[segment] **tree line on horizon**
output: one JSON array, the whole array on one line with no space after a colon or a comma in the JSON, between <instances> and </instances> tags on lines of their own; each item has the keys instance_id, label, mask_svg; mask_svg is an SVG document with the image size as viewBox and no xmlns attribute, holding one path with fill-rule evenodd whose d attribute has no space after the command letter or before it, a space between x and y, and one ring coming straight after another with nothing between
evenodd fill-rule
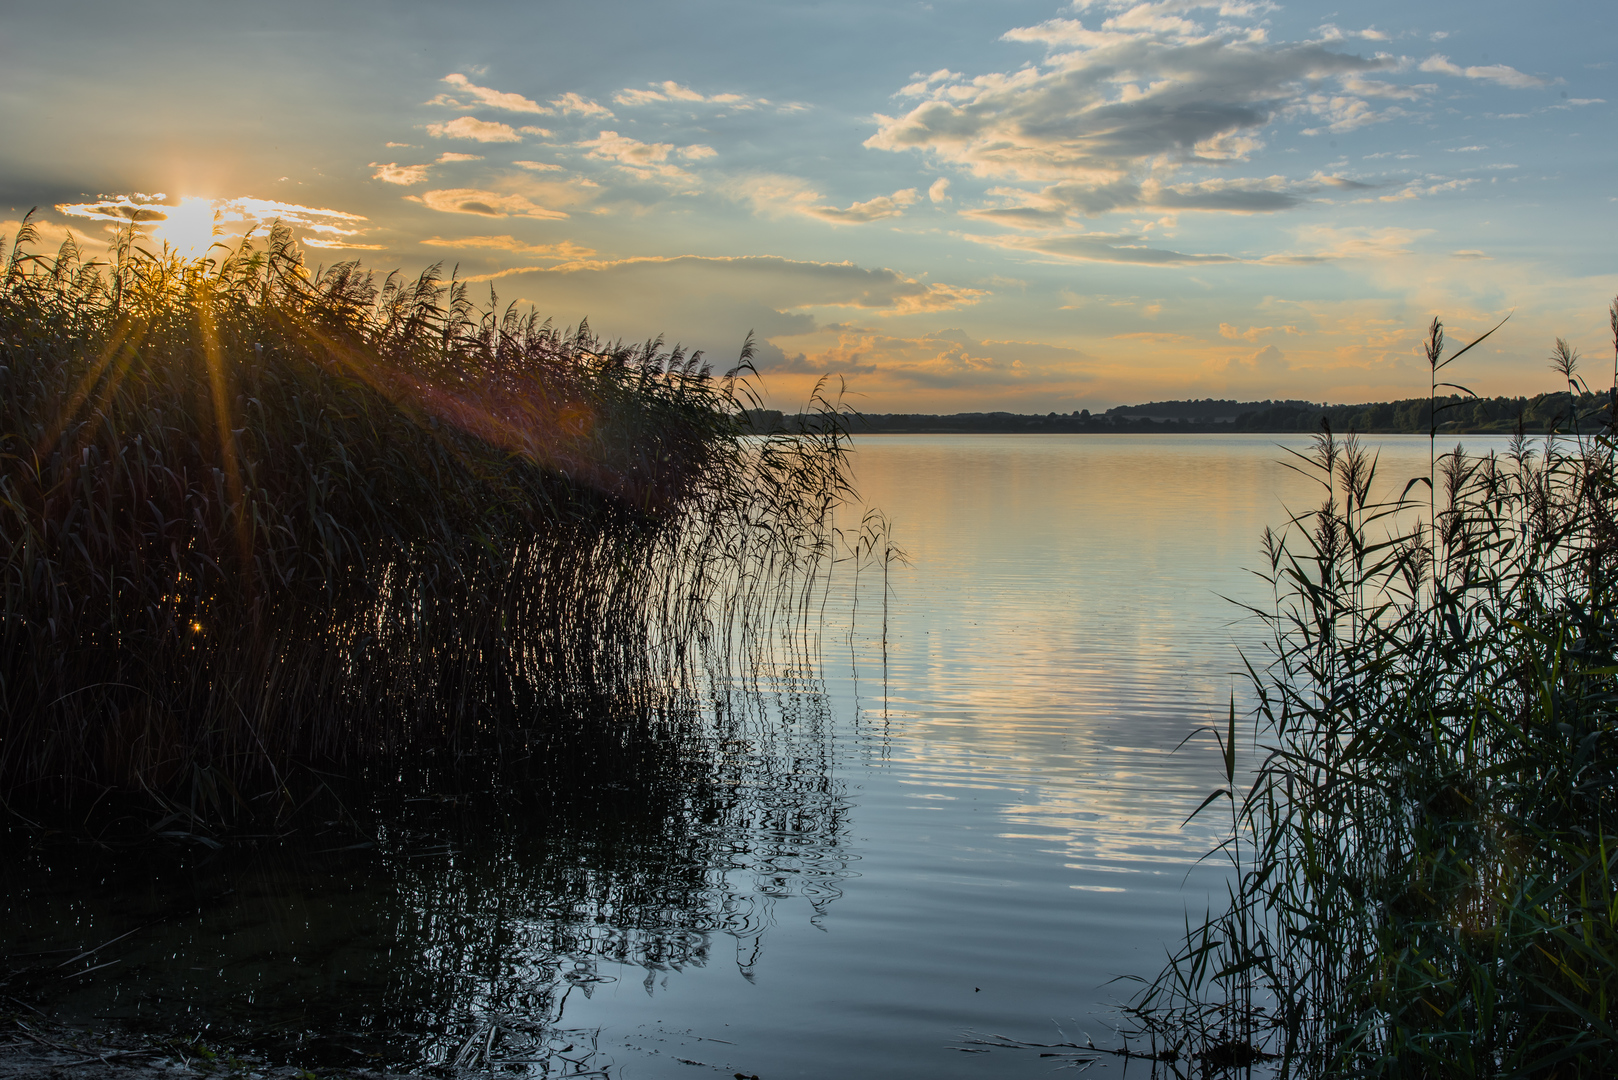
<instances>
[{"instance_id":1,"label":"tree line on horizon","mask_svg":"<svg viewBox=\"0 0 1618 1080\"><path fill-rule=\"evenodd\" d=\"M1120 406L1093 415L1088 409L1070 413L1022 414L1007 412L973 412L953 414L866 413L852 419L853 433L1202 433L1225 432L1264 433L1308 433L1318 431L1326 421L1334 431L1368 434L1430 434L1435 407L1438 434L1544 434L1552 431L1597 430L1609 423L1610 395L1587 391L1576 396L1566 391L1533 396L1463 397L1459 395L1413 398L1384 402L1333 405L1296 400L1235 401L1214 399L1166 401ZM748 411L749 426L759 434L812 429L815 420L764 408Z\"/></svg>"}]
</instances>

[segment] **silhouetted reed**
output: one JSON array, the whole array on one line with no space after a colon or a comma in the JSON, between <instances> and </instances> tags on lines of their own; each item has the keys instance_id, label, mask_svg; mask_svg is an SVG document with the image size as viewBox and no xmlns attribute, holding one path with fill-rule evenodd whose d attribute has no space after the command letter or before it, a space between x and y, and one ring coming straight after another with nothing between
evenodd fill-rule
<instances>
[{"instance_id":1,"label":"silhouetted reed","mask_svg":"<svg viewBox=\"0 0 1618 1080\"><path fill-rule=\"evenodd\" d=\"M376 277L350 262L312 273L286 228L196 261L145 251L133 229L120 235L107 264L86 260L71 238L53 258L30 254L35 231L26 221L0 271L0 588L0 795L12 808L87 807L106 793L138 792L186 819L286 814L298 798L289 773L308 767L352 773L413 753L442 761L504 745L557 712L608 717L628 704L649 708L808 612L808 594L831 560L834 510L849 492L845 434L836 406L815 395L822 421L803 434L751 436L742 417L754 399L749 346L735 370L716 376L695 352L602 342L585 325L566 333L513 306L476 308L465 284L430 269L415 280Z\"/></svg>"},{"instance_id":2,"label":"silhouetted reed","mask_svg":"<svg viewBox=\"0 0 1618 1080\"><path fill-rule=\"evenodd\" d=\"M1320 481L1323 502L1264 541L1275 607L1254 609L1275 631L1267 664L1250 666L1260 762L1249 784L1238 774L1236 705L1219 731L1226 783L1203 806L1229 805L1232 832L1221 850L1234 869L1228 908L1189 930L1186 944L1128 1010L1181 1076L1264 1062L1283 1076L1558 1077L1609 1075L1618 1061L1618 534L1612 416L1564 417L1560 433L1534 445L1519 434L1504 454L1432 453L1433 470L1387 501L1375 498L1376 458L1355 439L1324 432L1296 466ZM1559 340L1551 361L1576 397L1586 392L1572 350ZM1442 326L1434 320L1427 349L1436 401L1445 364ZM1618 307L1610 312L1618 349Z\"/></svg>"}]
</instances>

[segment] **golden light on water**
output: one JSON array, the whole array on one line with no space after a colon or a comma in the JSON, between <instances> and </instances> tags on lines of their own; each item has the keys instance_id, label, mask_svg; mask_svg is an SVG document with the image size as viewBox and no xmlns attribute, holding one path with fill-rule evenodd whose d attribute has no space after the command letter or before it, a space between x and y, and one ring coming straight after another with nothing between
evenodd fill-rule
<instances>
[{"instance_id":1,"label":"golden light on water","mask_svg":"<svg viewBox=\"0 0 1618 1080\"><path fill-rule=\"evenodd\" d=\"M171 208L163 207L166 217L154 226L151 233L153 240L160 244L167 244L171 251L187 258L198 258L207 255L214 239L215 209L213 200L195 196L181 197L178 205Z\"/></svg>"}]
</instances>

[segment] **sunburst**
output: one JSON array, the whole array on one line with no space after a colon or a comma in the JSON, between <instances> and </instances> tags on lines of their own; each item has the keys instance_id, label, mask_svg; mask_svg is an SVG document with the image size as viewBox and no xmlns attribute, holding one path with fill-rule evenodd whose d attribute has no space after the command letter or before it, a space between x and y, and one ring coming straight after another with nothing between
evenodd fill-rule
<instances>
[{"instance_id":1,"label":"sunburst","mask_svg":"<svg viewBox=\"0 0 1618 1080\"><path fill-rule=\"evenodd\" d=\"M162 207L165 217L152 228L152 239L167 245L170 251L185 258L198 258L207 255L215 236L215 205L213 200L196 196L184 196L175 207Z\"/></svg>"}]
</instances>

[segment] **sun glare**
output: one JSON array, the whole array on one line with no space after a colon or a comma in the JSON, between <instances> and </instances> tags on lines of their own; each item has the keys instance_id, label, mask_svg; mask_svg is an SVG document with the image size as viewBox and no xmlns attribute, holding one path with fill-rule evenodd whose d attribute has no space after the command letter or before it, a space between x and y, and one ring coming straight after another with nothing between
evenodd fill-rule
<instances>
[{"instance_id":1,"label":"sun glare","mask_svg":"<svg viewBox=\"0 0 1618 1080\"><path fill-rule=\"evenodd\" d=\"M172 251L186 258L198 258L206 255L213 242L215 211L213 201L203 197L187 196L182 198L177 206L170 208L164 207L167 216L152 229L152 238L159 243L166 243Z\"/></svg>"}]
</instances>

